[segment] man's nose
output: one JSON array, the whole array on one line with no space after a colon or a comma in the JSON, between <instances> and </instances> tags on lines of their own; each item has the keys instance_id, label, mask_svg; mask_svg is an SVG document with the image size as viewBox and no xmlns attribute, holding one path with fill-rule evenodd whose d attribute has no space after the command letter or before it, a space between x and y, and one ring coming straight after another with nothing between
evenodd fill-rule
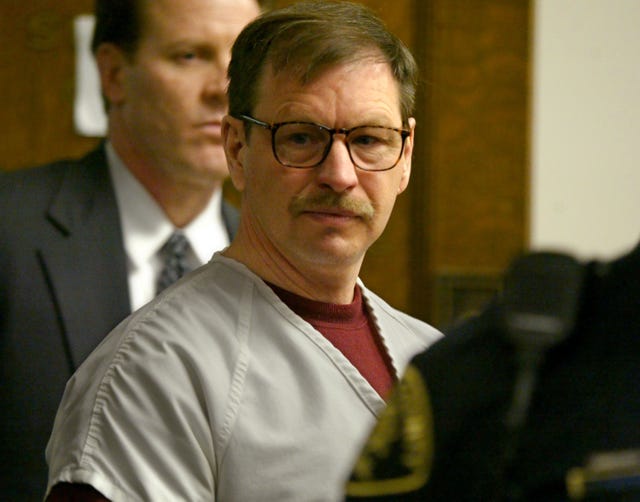
<instances>
[{"instance_id":1,"label":"man's nose","mask_svg":"<svg viewBox=\"0 0 640 502\"><path fill-rule=\"evenodd\" d=\"M207 73L205 83L205 90L208 95L216 95L225 94L228 80L227 75L227 61L212 61L208 72Z\"/></svg>"},{"instance_id":2,"label":"man's nose","mask_svg":"<svg viewBox=\"0 0 640 502\"><path fill-rule=\"evenodd\" d=\"M325 160L319 165L314 168L317 173L317 178L319 183L326 186L330 186L334 191L340 193L352 188L358 184L358 175L356 167L351 159L346 142L343 135L338 135L334 137L332 144Z\"/></svg>"}]
</instances>

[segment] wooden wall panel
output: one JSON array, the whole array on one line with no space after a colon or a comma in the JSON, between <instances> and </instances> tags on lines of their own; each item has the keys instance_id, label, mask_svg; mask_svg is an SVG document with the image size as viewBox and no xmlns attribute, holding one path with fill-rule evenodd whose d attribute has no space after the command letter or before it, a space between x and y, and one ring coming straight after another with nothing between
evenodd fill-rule
<instances>
[{"instance_id":1,"label":"wooden wall panel","mask_svg":"<svg viewBox=\"0 0 640 502\"><path fill-rule=\"evenodd\" d=\"M96 143L95 139L78 136L73 129L72 110L74 83L74 45L72 23L76 15L93 11L93 0L1 0L0 7L0 121L2 125L2 137L0 141L0 167L9 169L28 166L61 157L81 154Z\"/></svg>"},{"instance_id":2,"label":"wooden wall panel","mask_svg":"<svg viewBox=\"0 0 640 502\"><path fill-rule=\"evenodd\" d=\"M417 155L422 165L421 176L414 178L414 213L419 221L415 227L412 264L416 279L412 284L412 312L437 324L447 324L462 312L455 308L447 309L443 305L466 305L463 310L483 304L498 286L501 273L512 257L524 248L526 239L528 164L529 30L530 7L528 0L430 0L417 3L419 30L415 48L424 70L423 97L418 115L422 122L427 124ZM453 295L462 300L466 289L469 295L468 301L454 301Z\"/></svg>"}]
</instances>

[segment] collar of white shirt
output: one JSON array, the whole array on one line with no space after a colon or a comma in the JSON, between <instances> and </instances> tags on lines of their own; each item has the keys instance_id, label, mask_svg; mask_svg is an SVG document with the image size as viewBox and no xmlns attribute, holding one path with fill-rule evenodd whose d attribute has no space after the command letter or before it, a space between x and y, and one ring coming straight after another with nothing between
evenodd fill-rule
<instances>
[{"instance_id":1,"label":"collar of white shirt","mask_svg":"<svg viewBox=\"0 0 640 502\"><path fill-rule=\"evenodd\" d=\"M168 238L176 229L166 216L161 208L140 182L132 174L126 167L115 151L111 144L107 142L106 147L107 159L116 197L123 235L123 239L127 260L129 287L132 309L133 311L154 297L155 291L155 281L162 265L157 253ZM222 195L221 190L217 190L204 210L188 225L181 230L190 242L191 250L187 258L190 266L194 268L207 262L215 251L221 250L229 244L229 236L221 213Z\"/></svg>"}]
</instances>

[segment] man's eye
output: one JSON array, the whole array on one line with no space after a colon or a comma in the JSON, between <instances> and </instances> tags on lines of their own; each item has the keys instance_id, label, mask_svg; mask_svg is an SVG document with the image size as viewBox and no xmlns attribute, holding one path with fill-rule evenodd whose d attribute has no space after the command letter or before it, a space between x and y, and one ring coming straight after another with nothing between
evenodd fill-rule
<instances>
[{"instance_id":1,"label":"man's eye","mask_svg":"<svg viewBox=\"0 0 640 502\"><path fill-rule=\"evenodd\" d=\"M195 51L182 51L174 54L174 59L179 62L186 62L191 61L197 59L198 55Z\"/></svg>"},{"instance_id":2,"label":"man's eye","mask_svg":"<svg viewBox=\"0 0 640 502\"><path fill-rule=\"evenodd\" d=\"M298 145L305 145L309 143L311 139L309 135L305 133L290 133L286 139L287 143Z\"/></svg>"},{"instance_id":3,"label":"man's eye","mask_svg":"<svg viewBox=\"0 0 640 502\"><path fill-rule=\"evenodd\" d=\"M377 136L369 135L360 135L352 139L352 143L361 146L374 146L382 142L382 138Z\"/></svg>"}]
</instances>

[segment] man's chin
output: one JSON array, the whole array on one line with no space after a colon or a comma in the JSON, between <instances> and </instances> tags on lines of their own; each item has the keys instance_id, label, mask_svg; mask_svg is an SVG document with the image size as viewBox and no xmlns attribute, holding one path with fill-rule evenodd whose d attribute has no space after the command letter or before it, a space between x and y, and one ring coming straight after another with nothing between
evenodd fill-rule
<instances>
[{"instance_id":1,"label":"man's chin","mask_svg":"<svg viewBox=\"0 0 640 502\"><path fill-rule=\"evenodd\" d=\"M316 264L333 267L351 266L361 264L364 253L352 243L346 242L340 239L324 239L320 242L316 242L315 245L312 241L308 241L307 250L307 254Z\"/></svg>"},{"instance_id":2,"label":"man's chin","mask_svg":"<svg viewBox=\"0 0 640 502\"><path fill-rule=\"evenodd\" d=\"M220 148L210 148L203 152L199 152L197 157L193 159L191 163L194 172L200 173L202 177L217 181L221 181L225 179L229 176L229 172L224 151Z\"/></svg>"}]
</instances>

